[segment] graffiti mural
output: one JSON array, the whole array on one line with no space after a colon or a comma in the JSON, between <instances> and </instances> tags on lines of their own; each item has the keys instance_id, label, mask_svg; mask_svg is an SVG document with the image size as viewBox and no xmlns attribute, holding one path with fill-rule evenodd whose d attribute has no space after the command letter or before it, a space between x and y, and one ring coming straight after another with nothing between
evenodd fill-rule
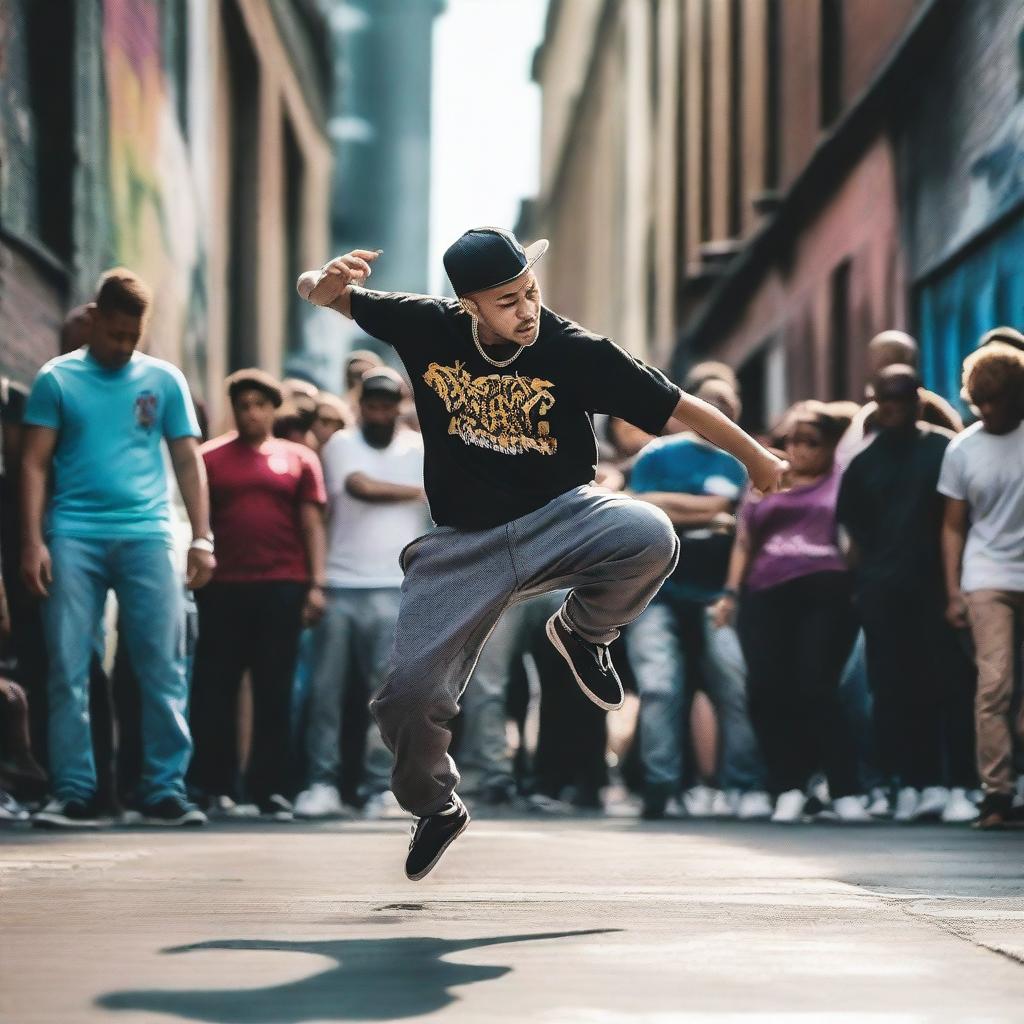
<instances>
[{"instance_id":1,"label":"graffiti mural","mask_svg":"<svg viewBox=\"0 0 1024 1024\"><path fill-rule=\"evenodd\" d=\"M139 273L154 290L154 305L148 333L148 351L182 365L189 377L201 376L201 325L205 318L203 222L195 183L192 158L180 118L176 84L165 64L167 47L162 36L161 5L154 0L103 0L103 43L108 112L109 195L115 259Z\"/></svg>"}]
</instances>

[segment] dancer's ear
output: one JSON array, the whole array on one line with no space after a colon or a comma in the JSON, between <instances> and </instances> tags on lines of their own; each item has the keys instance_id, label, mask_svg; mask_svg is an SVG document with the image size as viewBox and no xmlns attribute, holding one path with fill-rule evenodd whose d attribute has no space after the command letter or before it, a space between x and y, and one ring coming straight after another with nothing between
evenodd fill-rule
<instances>
[{"instance_id":1,"label":"dancer's ear","mask_svg":"<svg viewBox=\"0 0 1024 1024\"><path fill-rule=\"evenodd\" d=\"M473 317L479 319L479 308L475 301L469 298L464 297L459 300L464 312Z\"/></svg>"}]
</instances>

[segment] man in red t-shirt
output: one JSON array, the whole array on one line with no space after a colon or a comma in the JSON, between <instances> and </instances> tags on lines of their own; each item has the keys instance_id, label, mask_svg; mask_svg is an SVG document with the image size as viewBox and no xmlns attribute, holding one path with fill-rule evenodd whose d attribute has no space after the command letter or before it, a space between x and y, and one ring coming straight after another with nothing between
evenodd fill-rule
<instances>
[{"instance_id":1,"label":"man in red t-shirt","mask_svg":"<svg viewBox=\"0 0 1024 1024\"><path fill-rule=\"evenodd\" d=\"M301 628L322 616L325 548L323 517L326 494L319 460L308 447L272 436L275 412L282 402L281 387L272 376L254 368L232 374L226 381L237 430L208 442L201 449L209 479L212 527L219 553L217 571L199 601L199 630L191 708L195 752L189 777L194 786L205 794L213 810L230 810L243 794L258 805L262 814L284 821L293 817L287 793L291 694ZM237 704L242 673L251 671L253 698L253 739L247 779L242 787L238 775Z\"/></svg>"}]
</instances>

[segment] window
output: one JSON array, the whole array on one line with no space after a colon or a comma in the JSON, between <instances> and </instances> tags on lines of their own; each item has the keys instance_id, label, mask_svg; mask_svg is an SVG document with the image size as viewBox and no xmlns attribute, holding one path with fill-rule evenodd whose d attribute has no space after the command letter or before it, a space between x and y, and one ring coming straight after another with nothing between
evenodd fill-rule
<instances>
[{"instance_id":1,"label":"window","mask_svg":"<svg viewBox=\"0 0 1024 1024\"><path fill-rule=\"evenodd\" d=\"M304 191L304 161L290 118L285 117L283 128L283 152L284 166L286 247L284 294L289 296L286 323L285 350L289 352L301 351L303 347L304 302L300 298L295 288L295 282L304 268L301 260L302 218L302 198Z\"/></svg>"},{"instance_id":2,"label":"window","mask_svg":"<svg viewBox=\"0 0 1024 1024\"><path fill-rule=\"evenodd\" d=\"M660 71L659 54L659 0L649 0L648 49L649 99L652 116L656 116L659 102Z\"/></svg>"},{"instance_id":3,"label":"window","mask_svg":"<svg viewBox=\"0 0 1024 1024\"><path fill-rule=\"evenodd\" d=\"M731 0L729 54L730 58L729 95L729 237L738 239L742 234L743 185L742 168L743 147L742 114L743 67L742 52L742 0Z\"/></svg>"},{"instance_id":4,"label":"window","mask_svg":"<svg viewBox=\"0 0 1024 1024\"><path fill-rule=\"evenodd\" d=\"M701 230L700 237L702 241L710 241L712 232L711 151L712 120L711 101L711 21L710 0L703 0L701 7L701 71L700 180L699 185L701 200Z\"/></svg>"},{"instance_id":5,"label":"window","mask_svg":"<svg viewBox=\"0 0 1024 1024\"><path fill-rule=\"evenodd\" d=\"M820 19L821 33L820 56L820 119L821 127L826 128L832 124L840 114L842 104L843 45L842 30L842 0L821 0Z\"/></svg>"},{"instance_id":6,"label":"window","mask_svg":"<svg viewBox=\"0 0 1024 1024\"><path fill-rule=\"evenodd\" d=\"M747 431L760 432L767 427L765 398L767 378L766 348L762 347L747 359L740 368L737 375L742 399L742 414L740 423Z\"/></svg>"},{"instance_id":7,"label":"window","mask_svg":"<svg viewBox=\"0 0 1024 1024\"><path fill-rule=\"evenodd\" d=\"M228 276L229 310L229 361L231 370L258 364L257 281L257 243L259 151L258 140L259 67L247 32L234 1L223 5L225 39L228 52L228 71L230 94L230 172L228 180L230 211L230 242Z\"/></svg>"},{"instance_id":8,"label":"window","mask_svg":"<svg viewBox=\"0 0 1024 1024\"><path fill-rule=\"evenodd\" d=\"M75 159L73 140L74 93L72 76L75 65L73 58L75 5L55 0L34 0L27 8L27 37L29 100L33 124L33 152L35 167L35 194L32 198L32 222L28 230L62 262L69 263L72 255L73 195L73 171Z\"/></svg>"},{"instance_id":9,"label":"window","mask_svg":"<svg viewBox=\"0 0 1024 1024\"><path fill-rule=\"evenodd\" d=\"M766 17L766 44L765 122L765 137L763 179L766 190L775 190L779 183L780 83L781 68L780 29L780 0L767 0Z\"/></svg>"},{"instance_id":10,"label":"window","mask_svg":"<svg viewBox=\"0 0 1024 1024\"><path fill-rule=\"evenodd\" d=\"M832 272L830 284L830 316L829 357L830 389L832 400L843 400L849 398L849 362L850 358L849 343L849 321L850 317L849 302L850 260L846 260Z\"/></svg>"}]
</instances>

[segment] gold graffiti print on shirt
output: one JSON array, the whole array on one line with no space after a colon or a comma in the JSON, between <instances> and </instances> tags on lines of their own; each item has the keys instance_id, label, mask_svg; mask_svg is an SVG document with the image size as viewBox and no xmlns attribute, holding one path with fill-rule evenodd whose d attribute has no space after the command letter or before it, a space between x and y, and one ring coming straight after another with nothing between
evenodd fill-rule
<instances>
[{"instance_id":1,"label":"gold graffiti print on shirt","mask_svg":"<svg viewBox=\"0 0 1024 1024\"><path fill-rule=\"evenodd\" d=\"M555 403L552 382L529 376L493 374L474 378L458 360L453 367L431 363L422 378L437 393L451 415L449 434L458 436L465 443L511 455L533 452L552 456L557 450L557 439L550 435L550 424L544 418Z\"/></svg>"}]
</instances>

